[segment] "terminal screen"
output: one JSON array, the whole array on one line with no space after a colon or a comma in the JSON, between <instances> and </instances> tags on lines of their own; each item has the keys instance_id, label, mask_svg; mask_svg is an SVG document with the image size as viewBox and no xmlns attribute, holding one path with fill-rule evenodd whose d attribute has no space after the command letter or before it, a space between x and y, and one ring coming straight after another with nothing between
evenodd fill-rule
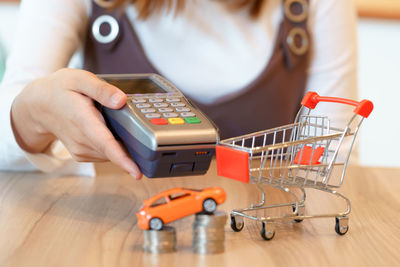
<instances>
[{"instance_id":1,"label":"terminal screen","mask_svg":"<svg viewBox=\"0 0 400 267\"><path fill-rule=\"evenodd\" d=\"M113 78L109 79L105 79L107 82L117 87L127 94L141 94L160 93L164 93L168 92L155 82L149 78L121 78L119 79Z\"/></svg>"}]
</instances>

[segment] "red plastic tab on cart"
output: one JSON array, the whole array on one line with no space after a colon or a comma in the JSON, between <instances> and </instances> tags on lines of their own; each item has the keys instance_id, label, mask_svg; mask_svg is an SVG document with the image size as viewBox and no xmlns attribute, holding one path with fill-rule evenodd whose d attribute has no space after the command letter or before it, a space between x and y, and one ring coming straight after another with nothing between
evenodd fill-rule
<instances>
[{"instance_id":1,"label":"red plastic tab on cart","mask_svg":"<svg viewBox=\"0 0 400 267\"><path fill-rule=\"evenodd\" d=\"M222 146L216 146L217 173L217 175L222 176L229 178L246 183L249 183L249 153Z\"/></svg>"},{"instance_id":2,"label":"red plastic tab on cart","mask_svg":"<svg viewBox=\"0 0 400 267\"><path fill-rule=\"evenodd\" d=\"M314 150L314 154L311 146L305 146L304 148L299 150L294 160L294 164L308 165L310 164L312 165L321 164L319 161L320 157L323 155L324 151L324 147L318 147Z\"/></svg>"}]
</instances>

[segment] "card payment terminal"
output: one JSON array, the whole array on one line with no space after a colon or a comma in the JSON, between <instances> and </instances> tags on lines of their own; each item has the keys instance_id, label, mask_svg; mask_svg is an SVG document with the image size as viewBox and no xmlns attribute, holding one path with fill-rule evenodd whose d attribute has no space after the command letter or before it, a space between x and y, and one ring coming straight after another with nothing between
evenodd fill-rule
<instances>
[{"instance_id":1,"label":"card payment terminal","mask_svg":"<svg viewBox=\"0 0 400 267\"><path fill-rule=\"evenodd\" d=\"M144 175L150 178L195 175L204 174L208 170L218 136L217 128L203 113L191 104L179 90L164 78L155 74L124 74L116 75L108 74L106 75L98 75L98 77L119 88L127 94L127 104L119 110L114 110L103 106L100 108L109 128L117 139L121 140Z\"/></svg>"}]
</instances>

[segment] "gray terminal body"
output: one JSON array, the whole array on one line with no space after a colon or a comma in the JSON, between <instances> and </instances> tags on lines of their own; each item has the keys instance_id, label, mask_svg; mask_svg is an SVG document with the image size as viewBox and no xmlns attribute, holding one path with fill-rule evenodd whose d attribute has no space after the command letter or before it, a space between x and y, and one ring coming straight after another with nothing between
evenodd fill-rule
<instances>
[{"instance_id":1,"label":"gray terminal body","mask_svg":"<svg viewBox=\"0 0 400 267\"><path fill-rule=\"evenodd\" d=\"M204 174L208 169L218 138L218 131L215 125L183 95L180 91L164 78L155 74L121 74L119 75L98 75L104 80L118 86L121 80L121 88L127 95L127 103L123 108L116 110L101 106L101 111L110 129L116 137L121 140L146 177L166 177ZM125 85L131 81L136 86L150 87L149 91L157 89L157 93L144 91L140 88L132 91ZM154 121L164 123L155 125ZM135 79L141 82L134 82ZM156 84L157 88L151 84Z\"/></svg>"}]
</instances>

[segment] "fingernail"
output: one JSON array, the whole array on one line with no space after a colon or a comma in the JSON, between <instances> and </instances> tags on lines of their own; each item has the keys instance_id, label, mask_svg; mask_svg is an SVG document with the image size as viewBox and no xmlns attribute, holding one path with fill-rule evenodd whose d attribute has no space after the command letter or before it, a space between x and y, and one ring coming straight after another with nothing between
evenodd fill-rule
<instances>
[{"instance_id":1,"label":"fingernail","mask_svg":"<svg viewBox=\"0 0 400 267\"><path fill-rule=\"evenodd\" d=\"M137 173L132 172L128 174L130 175L136 179L137 180L139 180L141 177L141 175Z\"/></svg>"},{"instance_id":2,"label":"fingernail","mask_svg":"<svg viewBox=\"0 0 400 267\"><path fill-rule=\"evenodd\" d=\"M113 94L111 98L111 103L112 101L113 105L117 106L120 105L121 102L124 96L120 93L116 93L114 94Z\"/></svg>"}]
</instances>

